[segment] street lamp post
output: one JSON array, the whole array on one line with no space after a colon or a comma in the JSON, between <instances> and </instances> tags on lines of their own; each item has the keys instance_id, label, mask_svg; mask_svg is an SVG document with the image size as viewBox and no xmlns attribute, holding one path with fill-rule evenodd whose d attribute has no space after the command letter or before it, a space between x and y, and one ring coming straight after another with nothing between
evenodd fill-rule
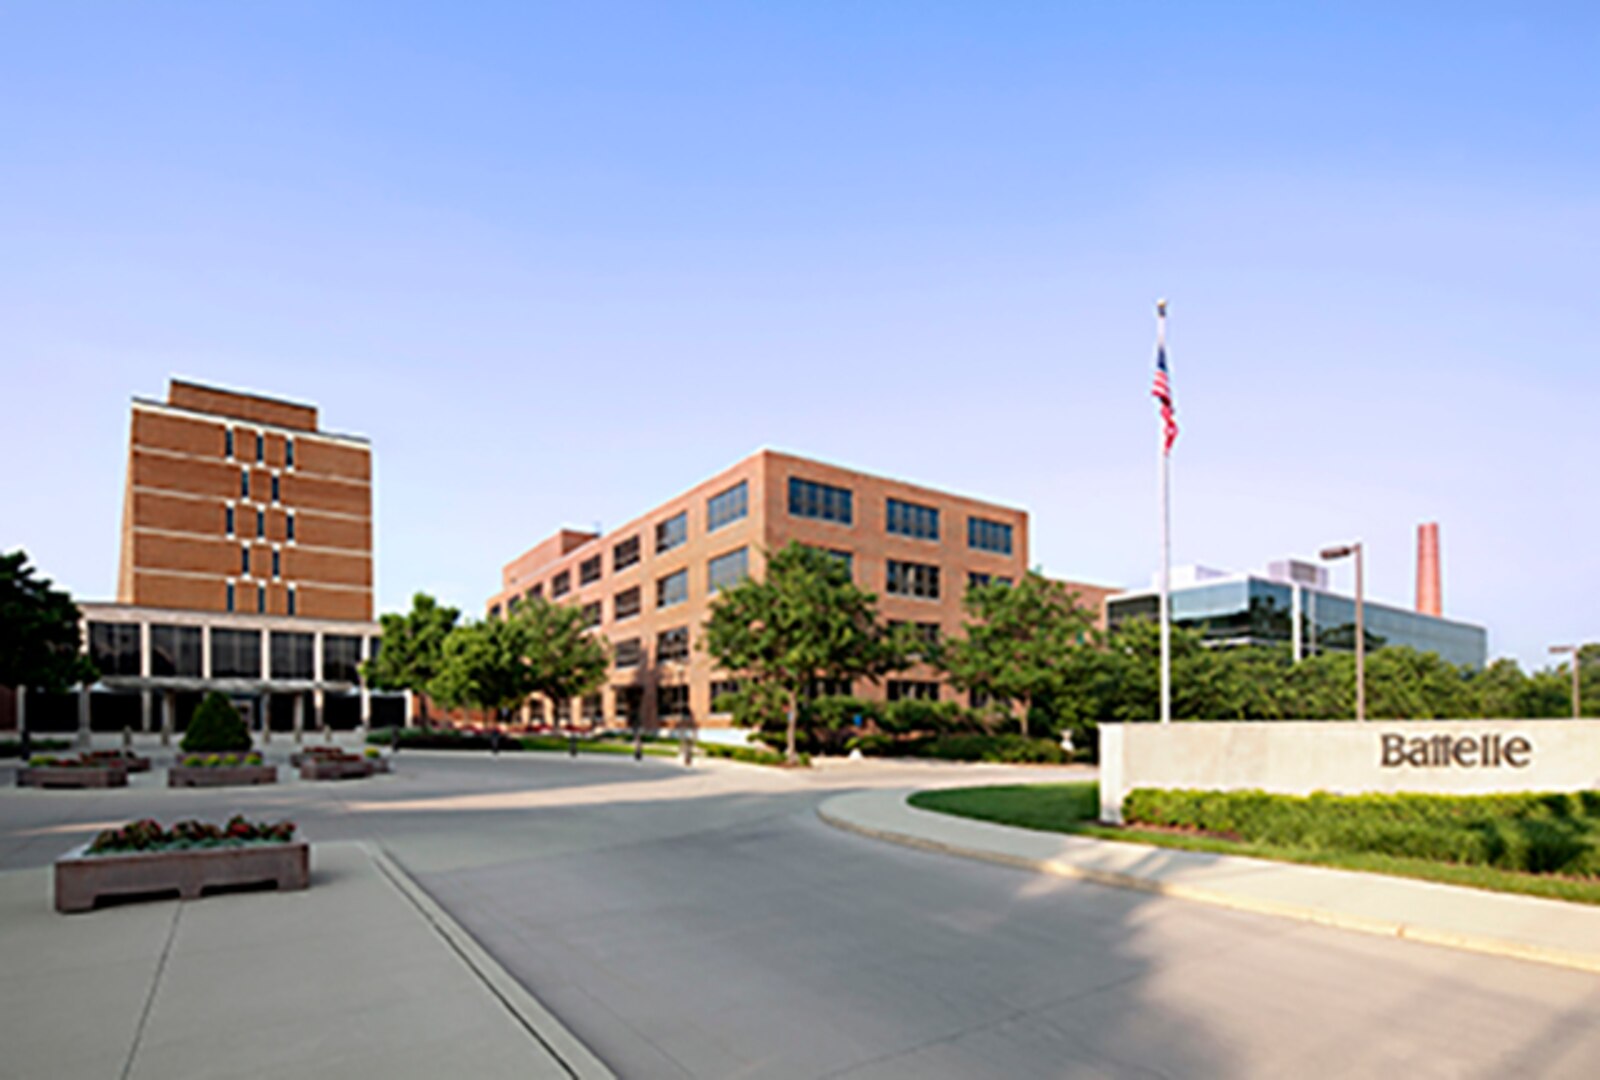
<instances>
[{"instance_id":1,"label":"street lamp post","mask_svg":"<svg viewBox=\"0 0 1600 1080\"><path fill-rule=\"evenodd\" d=\"M1350 544L1326 548L1319 555L1324 560L1336 560L1353 554L1355 561L1355 629L1356 685L1356 719L1363 722L1366 718L1364 665L1365 651L1364 612L1364 563L1362 543L1358 541Z\"/></svg>"},{"instance_id":2,"label":"street lamp post","mask_svg":"<svg viewBox=\"0 0 1600 1080\"><path fill-rule=\"evenodd\" d=\"M1572 701L1573 719L1581 719L1581 713L1580 709L1581 699L1580 669L1579 664L1581 646L1575 645L1556 645L1549 648L1550 654L1570 654L1571 658L1572 684L1571 697Z\"/></svg>"}]
</instances>

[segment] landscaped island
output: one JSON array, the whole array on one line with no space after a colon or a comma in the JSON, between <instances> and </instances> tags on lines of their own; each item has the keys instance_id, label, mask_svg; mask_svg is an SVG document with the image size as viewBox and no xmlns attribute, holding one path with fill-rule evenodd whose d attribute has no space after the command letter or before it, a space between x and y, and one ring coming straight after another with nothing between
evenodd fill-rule
<instances>
[{"instance_id":1,"label":"landscaped island","mask_svg":"<svg viewBox=\"0 0 1600 1080\"><path fill-rule=\"evenodd\" d=\"M919 808L1032 829L1396 875L1465 886L1600 904L1600 792L1460 796L1412 794L1339 796L1324 794L1293 796L1250 791L1180 791L1137 789L1124 803L1125 827L1099 824L1099 786L1090 782L955 789L916 793L908 801Z\"/></svg>"},{"instance_id":2,"label":"landscaped island","mask_svg":"<svg viewBox=\"0 0 1600 1080\"><path fill-rule=\"evenodd\" d=\"M55 862L55 902L58 912L90 911L101 898L134 896L153 897L176 893L181 899L196 899L209 890L271 884L281 890L305 889L309 884L309 849L305 841L294 841L295 826L292 822L254 823L238 815L222 826L194 820L178 822L168 830L149 818L102 832L92 841Z\"/></svg>"},{"instance_id":3,"label":"landscaped island","mask_svg":"<svg viewBox=\"0 0 1600 1080\"><path fill-rule=\"evenodd\" d=\"M123 787L127 785L128 770L125 763L94 758L86 756L70 757L36 756L30 759L28 766L17 771L16 778L18 787L53 788L98 788Z\"/></svg>"},{"instance_id":4,"label":"landscaped island","mask_svg":"<svg viewBox=\"0 0 1600 1080\"><path fill-rule=\"evenodd\" d=\"M187 754L180 764L176 764L168 771L168 787L207 787L277 783L277 770L275 766L264 764L262 756L258 753L242 754Z\"/></svg>"}]
</instances>

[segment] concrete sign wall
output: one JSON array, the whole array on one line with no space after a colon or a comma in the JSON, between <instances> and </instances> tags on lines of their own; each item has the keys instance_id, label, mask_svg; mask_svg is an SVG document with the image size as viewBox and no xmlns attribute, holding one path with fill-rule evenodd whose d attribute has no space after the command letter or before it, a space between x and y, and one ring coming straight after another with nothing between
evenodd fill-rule
<instances>
[{"instance_id":1,"label":"concrete sign wall","mask_svg":"<svg viewBox=\"0 0 1600 1080\"><path fill-rule=\"evenodd\" d=\"M1218 722L1107 724L1100 727L1101 818L1120 823L1122 802L1127 792L1139 788L1218 790L1257 789L1281 794L1392 792L1467 794L1540 791L1600 790L1600 720L1333 722Z\"/></svg>"}]
</instances>

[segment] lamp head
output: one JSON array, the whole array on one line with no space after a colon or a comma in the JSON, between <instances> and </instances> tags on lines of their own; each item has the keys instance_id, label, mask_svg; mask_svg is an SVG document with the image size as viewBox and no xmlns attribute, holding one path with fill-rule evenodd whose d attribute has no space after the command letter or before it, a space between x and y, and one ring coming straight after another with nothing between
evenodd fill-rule
<instances>
[{"instance_id":1,"label":"lamp head","mask_svg":"<svg viewBox=\"0 0 1600 1080\"><path fill-rule=\"evenodd\" d=\"M1324 560L1334 560L1346 557L1353 553L1354 548L1353 545L1340 545L1323 549L1320 553L1320 558Z\"/></svg>"}]
</instances>

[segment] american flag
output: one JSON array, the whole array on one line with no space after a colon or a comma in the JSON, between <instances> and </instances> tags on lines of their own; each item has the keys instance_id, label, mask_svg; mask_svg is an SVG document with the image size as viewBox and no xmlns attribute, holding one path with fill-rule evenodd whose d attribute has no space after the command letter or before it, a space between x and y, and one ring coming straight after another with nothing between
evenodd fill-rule
<instances>
[{"instance_id":1,"label":"american flag","mask_svg":"<svg viewBox=\"0 0 1600 1080\"><path fill-rule=\"evenodd\" d=\"M1178 434L1178 428L1170 385L1169 374L1164 342L1164 323L1165 313L1163 304L1160 314L1163 325L1163 332L1158 340L1156 363L1152 391L1152 395L1160 402L1160 413L1164 426L1164 452L1170 454L1172 446Z\"/></svg>"}]
</instances>

